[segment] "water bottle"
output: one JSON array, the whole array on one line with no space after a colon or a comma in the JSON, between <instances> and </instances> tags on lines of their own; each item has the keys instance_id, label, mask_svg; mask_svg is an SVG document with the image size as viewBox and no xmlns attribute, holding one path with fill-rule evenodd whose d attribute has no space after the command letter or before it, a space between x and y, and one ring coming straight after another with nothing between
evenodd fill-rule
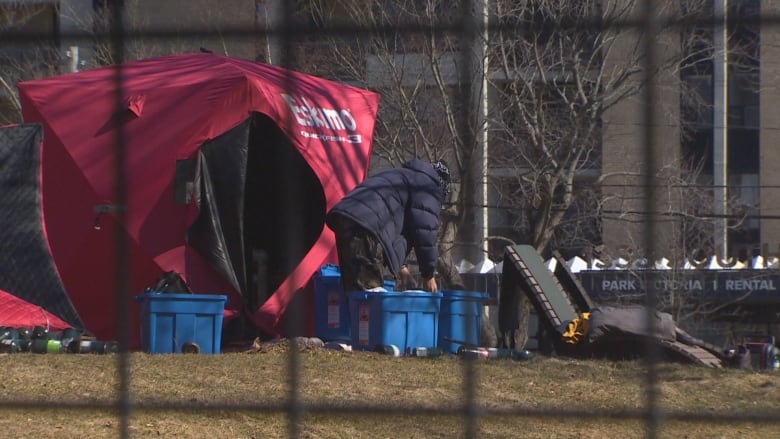
<instances>
[{"instance_id":1,"label":"water bottle","mask_svg":"<svg viewBox=\"0 0 780 439\"><path fill-rule=\"evenodd\" d=\"M534 358L534 353L528 350L523 349L521 350L513 350L512 353L512 357L510 357L514 360L522 361L526 360L530 360Z\"/></svg>"},{"instance_id":2,"label":"water bottle","mask_svg":"<svg viewBox=\"0 0 780 439\"><path fill-rule=\"evenodd\" d=\"M107 354L118 353L120 350L118 342L114 341L83 340L82 340L74 340L71 344L70 351L74 353L89 354L87 353L98 354Z\"/></svg>"},{"instance_id":3,"label":"water bottle","mask_svg":"<svg viewBox=\"0 0 780 439\"><path fill-rule=\"evenodd\" d=\"M19 334L17 329L8 327L4 327L0 332L0 340L11 339L17 339L19 338Z\"/></svg>"},{"instance_id":4,"label":"water bottle","mask_svg":"<svg viewBox=\"0 0 780 439\"><path fill-rule=\"evenodd\" d=\"M29 341L32 337L32 331L28 328L17 328L19 339L22 340Z\"/></svg>"},{"instance_id":5,"label":"water bottle","mask_svg":"<svg viewBox=\"0 0 780 439\"><path fill-rule=\"evenodd\" d=\"M31 352L31 350L32 340L28 339L18 339L19 346L20 348L20 352Z\"/></svg>"},{"instance_id":6,"label":"water bottle","mask_svg":"<svg viewBox=\"0 0 780 439\"><path fill-rule=\"evenodd\" d=\"M333 341L329 341L329 342L324 343L323 348L328 349L340 351L352 351L352 349L351 345L345 343L341 343Z\"/></svg>"},{"instance_id":7,"label":"water bottle","mask_svg":"<svg viewBox=\"0 0 780 439\"><path fill-rule=\"evenodd\" d=\"M60 340L47 340L47 346L46 344L47 352L48 353L60 353L64 352L63 346Z\"/></svg>"},{"instance_id":8,"label":"water bottle","mask_svg":"<svg viewBox=\"0 0 780 439\"><path fill-rule=\"evenodd\" d=\"M401 352L398 346L394 345L377 345L374 350L374 352L378 352L396 357L401 357Z\"/></svg>"},{"instance_id":9,"label":"water bottle","mask_svg":"<svg viewBox=\"0 0 780 439\"><path fill-rule=\"evenodd\" d=\"M33 339L31 340L30 341L30 352L35 353L46 353L47 349L47 340Z\"/></svg>"},{"instance_id":10,"label":"water bottle","mask_svg":"<svg viewBox=\"0 0 780 439\"><path fill-rule=\"evenodd\" d=\"M295 341L298 347L310 347L315 348L324 347L324 343L321 338L315 337L295 337Z\"/></svg>"},{"instance_id":11,"label":"water bottle","mask_svg":"<svg viewBox=\"0 0 780 439\"><path fill-rule=\"evenodd\" d=\"M119 353L120 349L119 343L116 341L105 341L107 342L103 342L103 348L102 353L107 354L112 354Z\"/></svg>"},{"instance_id":12,"label":"water bottle","mask_svg":"<svg viewBox=\"0 0 780 439\"><path fill-rule=\"evenodd\" d=\"M80 332L72 328L69 328L63 331L61 340L63 348L66 352L70 353L74 353L78 352L78 342L80 338Z\"/></svg>"},{"instance_id":13,"label":"water bottle","mask_svg":"<svg viewBox=\"0 0 780 439\"><path fill-rule=\"evenodd\" d=\"M91 341L90 344L89 352L99 354L104 354L105 352L105 343L100 341Z\"/></svg>"},{"instance_id":14,"label":"water bottle","mask_svg":"<svg viewBox=\"0 0 780 439\"><path fill-rule=\"evenodd\" d=\"M483 348L475 347L470 347L460 346L457 351L457 355L466 358L487 359L489 354L488 350Z\"/></svg>"},{"instance_id":15,"label":"water bottle","mask_svg":"<svg viewBox=\"0 0 780 439\"><path fill-rule=\"evenodd\" d=\"M80 353L79 346L80 348L80 341L79 337L74 339L66 341L68 342L63 341L63 347L66 353Z\"/></svg>"},{"instance_id":16,"label":"water bottle","mask_svg":"<svg viewBox=\"0 0 780 439\"><path fill-rule=\"evenodd\" d=\"M0 352L5 353L17 353L21 351L21 348L17 339L4 338L0 340Z\"/></svg>"},{"instance_id":17,"label":"water bottle","mask_svg":"<svg viewBox=\"0 0 780 439\"><path fill-rule=\"evenodd\" d=\"M95 354L104 354L119 353L119 346L118 342L114 341L83 340L78 341L78 347L76 352L84 354L90 353Z\"/></svg>"},{"instance_id":18,"label":"water bottle","mask_svg":"<svg viewBox=\"0 0 780 439\"><path fill-rule=\"evenodd\" d=\"M47 339L48 337L48 333L49 333L48 329L42 326L35 326L33 329L31 336L32 339Z\"/></svg>"},{"instance_id":19,"label":"water bottle","mask_svg":"<svg viewBox=\"0 0 780 439\"><path fill-rule=\"evenodd\" d=\"M512 357L512 350L504 348L487 348L488 354L488 358L493 359L503 359Z\"/></svg>"},{"instance_id":20,"label":"water bottle","mask_svg":"<svg viewBox=\"0 0 780 439\"><path fill-rule=\"evenodd\" d=\"M42 354L49 353L60 353L64 351L60 340L50 340L38 338L31 340L31 351L34 353L38 353Z\"/></svg>"},{"instance_id":21,"label":"water bottle","mask_svg":"<svg viewBox=\"0 0 780 439\"><path fill-rule=\"evenodd\" d=\"M434 347L419 347L412 350L412 355L416 357L436 357L440 356L444 353L441 349Z\"/></svg>"}]
</instances>

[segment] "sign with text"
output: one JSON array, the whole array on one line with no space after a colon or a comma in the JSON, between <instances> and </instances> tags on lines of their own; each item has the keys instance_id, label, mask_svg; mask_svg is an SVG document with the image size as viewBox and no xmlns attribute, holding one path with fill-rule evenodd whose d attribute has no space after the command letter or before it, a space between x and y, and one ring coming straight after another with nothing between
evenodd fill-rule
<instances>
[{"instance_id":1,"label":"sign with text","mask_svg":"<svg viewBox=\"0 0 780 439\"><path fill-rule=\"evenodd\" d=\"M583 286L595 300L607 301L632 297L642 295L651 290L661 297L673 294L680 294L687 298L721 302L739 301L743 303L777 303L780 299L780 272L773 270L689 270L682 271L666 270L621 270L597 271L582 271L577 274Z\"/></svg>"}]
</instances>

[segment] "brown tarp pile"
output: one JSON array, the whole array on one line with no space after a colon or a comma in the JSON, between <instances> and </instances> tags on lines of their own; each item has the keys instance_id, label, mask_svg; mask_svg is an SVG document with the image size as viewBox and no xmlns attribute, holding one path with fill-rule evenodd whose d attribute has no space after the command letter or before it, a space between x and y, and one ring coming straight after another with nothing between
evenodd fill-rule
<instances>
[{"instance_id":1,"label":"brown tarp pile","mask_svg":"<svg viewBox=\"0 0 780 439\"><path fill-rule=\"evenodd\" d=\"M712 367L722 367L724 355L714 346L691 336L677 327L671 315L638 305L626 306L596 306L574 276L568 271L559 255L555 255L556 267L551 271L534 248L527 245L506 246L499 300L499 330L504 335L519 328L518 306L523 295L529 299L536 311L545 332L552 335L555 348L558 353L582 356L630 357L646 353L649 347L655 347L665 358Z\"/></svg>"}]
</instances>

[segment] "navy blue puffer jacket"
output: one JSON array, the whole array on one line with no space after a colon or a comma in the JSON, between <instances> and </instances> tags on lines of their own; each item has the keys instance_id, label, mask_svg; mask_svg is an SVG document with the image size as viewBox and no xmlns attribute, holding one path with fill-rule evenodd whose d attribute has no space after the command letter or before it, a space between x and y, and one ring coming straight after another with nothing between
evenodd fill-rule
<instances>
[{"instance_id":1,"label":"navy blue puffer jacket","mask_svg":"<svg viewBox=\"0 0 780 439\"><path fill-rule=\"evenodd\" d=\"M434 275L438 256L437 239L439 213L442 207L444 195L440 187L438 174L428 162L418 159L413 159L399 168L384 171L368 178L331 209L326 219L330 226L334 215L340 215L351 219L373 234L383 246L389 270L396 276L409 253L414 248L421 274L425 279Z\"/></svg>"}]
</instances>

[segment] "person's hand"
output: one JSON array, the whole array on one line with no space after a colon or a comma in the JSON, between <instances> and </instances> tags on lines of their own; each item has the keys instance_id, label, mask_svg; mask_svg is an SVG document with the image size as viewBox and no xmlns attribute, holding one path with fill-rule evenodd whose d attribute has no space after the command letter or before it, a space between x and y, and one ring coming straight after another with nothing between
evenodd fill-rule
<instances>
[{"instance_id":1,"label":"person's hand","mask_svg":"<svg viewBox=\"0 0 780 439\"><path fill-rule=\"evenodd\" d=\"M417 284L413 276L406 265L403 265L397 277L397 284L396 291L404 291L413 289L417 288Z\"/></svg>"},{"instance_id":2,"label":"person's hand","mask_svg":"<svg viewBox=\"0 0 780 439\"><path fill-rule=\"evenodd\" d=\"M433 293L438 292L438 286L435 277L430 277L432 278L424 279L423 282L423 290L429 292Z\"/></svg>"}]
</instances>

